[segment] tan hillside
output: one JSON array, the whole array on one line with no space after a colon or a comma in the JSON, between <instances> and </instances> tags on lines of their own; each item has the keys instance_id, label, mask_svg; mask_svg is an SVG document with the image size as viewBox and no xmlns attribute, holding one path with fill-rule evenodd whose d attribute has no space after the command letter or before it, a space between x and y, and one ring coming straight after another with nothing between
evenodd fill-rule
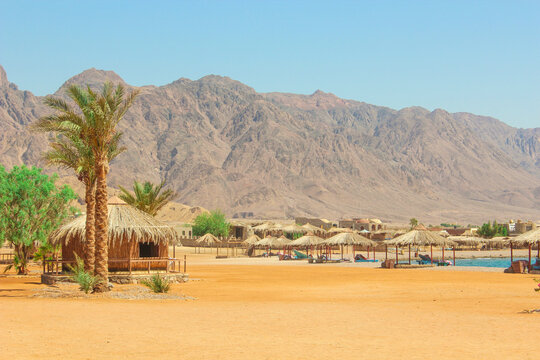
<instances>
[{"instance_id":1,"label":"tan hillside","mask_svg":"<svg viewBox=\"0 0 540 360\"><path fill-rule=\"evenodd\" d=\"M446 221L477 222L491 218L540 219L540 129L516 129L492 118L463 113L451 113L438 109L431 112L418 106L397 110L339 98L332 94L317 91L311 95L275 93L264 94L229 78L211 75L195 81L183 78L161 87L147 86L141 88L141 95L120 125L128 151L117 158L111 166L109 185L113 187L120 185L130 186L133 180L167 181L179 194L180 203L224 210L229 217L240 216L281 218L306 215L331 218L366 216L405 222L412 216L425 223ZM27 125L48 112L41 99L9 82L0 67L0 162L8 167L21 163L42 165L39 154L47 147L46 136L28 133ZM90 69L70 79L66 83L98 85L106 80L124 82L115 72ZM63 95L64 85L55 95Z\"/></svg>"}]
</instances>

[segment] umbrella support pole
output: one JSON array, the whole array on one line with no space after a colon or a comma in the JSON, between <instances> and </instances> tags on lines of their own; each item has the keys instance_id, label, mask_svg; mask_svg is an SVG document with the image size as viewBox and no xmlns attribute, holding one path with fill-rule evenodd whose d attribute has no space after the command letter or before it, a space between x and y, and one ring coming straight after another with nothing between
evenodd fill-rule
<instances>
[{"instance_id":1,"label":"umbrella support pole","mask_svg":"<svg viewBox=\"0 0 540 360\"><path fill-rule=\"evenodd\" d=\"M410 266L411 264L411 246L409 243L408 248L408 256L409 254L408 262Z\"/></svg>"},{"instance_id":2,"label":"umbrella support pole","mask_svg":"<svg viewBox=\"0 0 540 360\"><path fill-rule=\"evenodd\" d=\"M532 268L531 261L531 245L532 247L531 243L529 243L528 250L528 255L529 259L528 264L528 271L530 272Z\"/></svg>"},{"instance_id":3,"label":"umbrella support pole","mask_svg":"<svg viewBox=\"0 0 540 360\"><path fill-rule=\"evenodd\" d=\"M511 260L511 264L513 261L513 245L511 241L510 244L510 250Z\"/></svg>"},{"instance_id":4,"label":"umbrella support pole","mask_svg":"<svg viewBox=\"0 0 540 360\"><path fill-rule=\"evenodd\" d=\"M399 262L398 257L398 246L396 246L396 266Z\"/></svg>"},{"instance_id":5,"label":"umbrella support pole","mask_svg":"<svg viewBox=\"0 0 540 360\"><path fill-rule=\"evenodd\" d=\"M385 245L385 261L389 260L388 259L388 247L389 246Z\"/></svg>"},{"instance_id":6,"label":"umbrella support pole","mask_svg":"<svg viewBox=\"0 0 540 360\"><path fill-rule=\"evenodd\" d=\"M455 252L455 246L453 246L453 263L454 267L456 265Z\"/></svg>"},{"instance_id":7,"label":"umbrella support pole","mask_svg":"<svg viewBox=\"0 0 540 360\"><path fill-rule=\"evenodd\" d=\"M445 248L443 244L442 249L442 260L444 263L445 259L445 252L444 254Z\"/></svg>"},{"instance_id":8,"label":"umbrella support pole","mask_svg":"<svg viewBox=\"0 0 540 360\"><path fill-rule=\"evenodd\" d=\"M376 248L374 245L373 252L373 259L376 260Z\"/></svg>"},{"instance_id":9,"label":"umbrella support pole","mask_svg":"<svg viewBox=\"0 0 540 360\"><path fill-rule=\"evenodd\" d=\"M430 256L431 264L433 264L433 245L430 245L430 250L431 254Z\"/></svg>"}]
</instances>

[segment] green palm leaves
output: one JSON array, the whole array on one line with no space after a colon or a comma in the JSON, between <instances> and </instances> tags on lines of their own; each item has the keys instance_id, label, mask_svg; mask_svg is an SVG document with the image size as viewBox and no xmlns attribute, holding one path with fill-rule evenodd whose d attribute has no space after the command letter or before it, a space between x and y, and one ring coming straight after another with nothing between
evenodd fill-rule
<instances>
[{"instance_id":1,"label":"green palm leaves","mask_svg":"<svg viewBox=\"0 0 540 360\"><path fill-rule=\"evenodd\" d=\"M177 195L170 189L164 189L165 183L164 181L157 185L147 181L142 183L135 181L133 187L133 194L121 186L119 187L122 192L119 197L127 203L153 216L170 201Z\"/></svg>"}]
</instances>

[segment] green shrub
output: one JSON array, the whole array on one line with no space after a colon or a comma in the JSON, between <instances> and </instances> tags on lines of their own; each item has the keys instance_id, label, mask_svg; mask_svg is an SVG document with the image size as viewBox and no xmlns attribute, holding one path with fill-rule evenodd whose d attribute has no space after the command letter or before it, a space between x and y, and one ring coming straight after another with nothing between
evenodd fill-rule
<instances>
[{"instance_id":1,"label":"green shrub","mask_svg":"<svg viewBox=\"0 0 540 360\"><path fill-rule=\"evenodd\" d=\"M100 283L101 279L85 271L84 266L84 261L75 254L76 262L75 266L69 266L70 270L73 272L72 279L79 284L81 290L87 294L94 289L94 287Z\"/></svg>"},{"instance_id":2,"label":"green shrub","mask_svg":"<svg viewBox=\"0 0 540 360\"><path fill-rule=\"evenodd\" d=\"M170 283L167 279L162 277L158 274L154 274L150 279L145 279L141 281L141 283L149 288L155 293L166 293L169 291L170 287Z\"/></svg>"}]
</instances>

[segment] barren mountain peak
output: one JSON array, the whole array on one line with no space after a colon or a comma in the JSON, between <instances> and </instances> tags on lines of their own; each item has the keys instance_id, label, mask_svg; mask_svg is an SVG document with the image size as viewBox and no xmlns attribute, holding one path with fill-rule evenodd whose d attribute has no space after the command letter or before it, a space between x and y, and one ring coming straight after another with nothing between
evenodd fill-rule
<instances>
[{"instance_id":1,"label":"barren mountain peak","mask_svg":"<svg viewBox=\"0 0 540 360\"><path fill-rule=\"evenodd\" d=\"M111 82L116 85L119 84L127 85L125 81L117 74L113 71L102 70L94 68L89 68L67 80L60 88L57 93L68 86L73 84L82 86L89 85L93 88L102 86L106 82Z\"/></svg>"}]
</instances>

